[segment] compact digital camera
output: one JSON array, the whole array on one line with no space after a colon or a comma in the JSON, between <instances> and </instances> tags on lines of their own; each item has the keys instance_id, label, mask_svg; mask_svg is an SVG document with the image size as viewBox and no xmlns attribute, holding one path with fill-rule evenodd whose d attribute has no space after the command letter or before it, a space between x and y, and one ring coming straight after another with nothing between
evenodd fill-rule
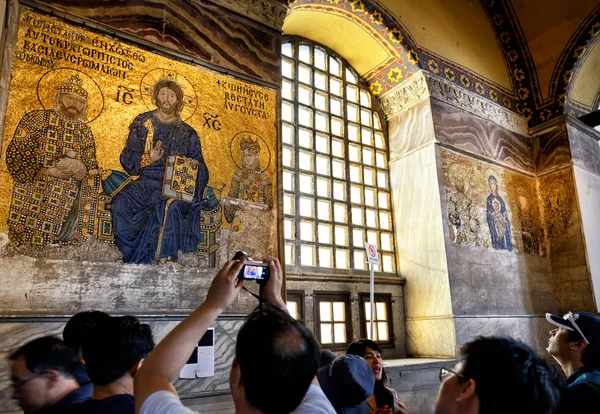
<instances>
[{"instance_id":1,"label":"compact digital camera","mask_svg":"<svg viewBox=\"0 0 600 414\"><path fill-rule=\"evenodd\" d=\"M244 258L247 260L237 276L238 280L253 280L260 284L266 283L269 278L269 271L268 264L261 262L254 261L246 252L238 252L234 255L233 260L240 260Z\"/></svg>"}]
</instances>

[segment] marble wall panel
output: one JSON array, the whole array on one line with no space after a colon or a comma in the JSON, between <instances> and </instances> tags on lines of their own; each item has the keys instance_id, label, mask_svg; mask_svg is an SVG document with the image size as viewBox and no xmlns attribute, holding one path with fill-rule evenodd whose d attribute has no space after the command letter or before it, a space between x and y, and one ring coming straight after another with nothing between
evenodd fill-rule
<instances>
[{"instance_id":1,"label":"marble wall panel","mask_svg":"<svg viewBox=\"0 0 600 414\"><path fill-rule=\"evenodd\" d=\"M388 120L389 150L390 162L430 142L435 140L430 100L425 99L411 107L411 108Z\"/></svg>"},{"instance_id":2,"label":"marble wall panel","mask_svg":"<svg viewBox=\"0 0 600 414\"><path fill-rule=\"evenodd\" d=\"M596 130L587 132L572 125L567 125L568 138L571 148L573 163L582 168L595 174L600 175L600 144ZM588 127L580 127L584 129Z\"/></svg>"},{"instance_id":3,"label":"marble wall panel","mask_svg":"<svg viewBox=\"0 0 600 414\"><path fill-rule=\"evenodd\" d=\"M406 321L406 328L407 334L406 339L407 353L410 357L421 358L454 358L456 355L456 342L454 320L450 317L416 318L412 318L408 317Z\"/></svg>"},{"instance_id":4,"label":"marble wall panel","mask_svg":"<svg viewBox=\"0 0 600 414\"><path fill-rule=\"evenodd\" d=\"M279 84L281 77L280 69L281 37L280 32L255 22L245 16L232 12L209 1L177 0L128 0L113 2L94 0L83 2L76 0L48 0L41 3L66 12L101 23L111 28L190 56L270 82Z\"/></svg>"},{"instance_id":5,"label":"marble wall panel","mask_svg":"<svg viewBox=\"0 0 600 414\"><path fill-rule=\"evenodd\" d=\"M569 165L571 162L571 151L569 147L569 140L567 135L567 131L564 125L559 125L553 129L536 136L533 138L534 146L534 159L536 172L539 174L560 166Z\"/></svg>"},{"instance_id":6,"label":"marble wall panel","mask_svg":"<svg viewBox=\"0 0 600 414\"><path fill-rule=\"evenodd\" d=\"M215 375L209 378L189 379L179 379L175 381L175 387L182 398L193 395L211 394L217 392L227 392L229 388L228 379L231 362L234 356L237 334L244 322L243 318L218 319L214 325L215 329ZM5 322L0 324L0 337L4 339L0 343L0 412L8 412L19 409L15 402L11 399L12 391L10 384L10 362L7 357L21 345L35 338L47 335L55 335L60 337L67 319L56 322ZM141 321L151 326L156 344L161 341L180 321L174 320L169 321L151 320L144 320L142 317Z\"/></svg>"},{"instance_id":7,"label":"marble wall panel","mask_svg":"<svg viewBox=\"0 0 600 414\"><path fill-rule=\"evenodd\" d=\"M533 158L533 149L531 140L501 127L491 122L470 114L460 109L431 98L435 132L437 141L464 151L494 160L507 166L530 172L534 171Z\"/></svg>"}]
</instances>

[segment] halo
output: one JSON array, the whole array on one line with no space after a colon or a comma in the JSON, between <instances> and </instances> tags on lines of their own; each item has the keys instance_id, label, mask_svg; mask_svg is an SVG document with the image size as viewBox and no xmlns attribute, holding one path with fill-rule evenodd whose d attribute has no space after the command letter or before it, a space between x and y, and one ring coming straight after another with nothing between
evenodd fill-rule
<instances>
[{"instance_id":1,"label":"halo","mask_svg":"<svg viewBox=\"0 0 600 414\"><path fill-rule=\"evenodd\" d=\"M57 105L55 100L58 84L66 82L73 76L78 75L83 83L83 87L88 93L86 113L86 124L94 121L102 112L104 108L104 97L101 89L95 81L89 76L80 70L68 68L57 68L49 71L42 75L37 83L36 92L39 102L46 111L53 108Z\"/></svg>"},{"instance_id":2,"label":"halo","mask_svg":"<svg viewBox=\"0 0 600 414\"><path fill-rule=\"evenodd\" d=\"M154 85L161 79L166 79L174 81L182 88L184 97L184 105L180 115L182 120L185 121L191 117L195 112L197 108L198 102L197 96L194 88L185 76L166 68L157 68L146 73L142 78L140 82L140 91L142 99L146 107L151 111L157 108L152 98Z\"/></svg>"},{"instance_id":3,"label":"halo","mask_svg":"<svg viewBox=\"0 0 600 414\"><path fill-rule=\"evenodd\" d=\"M457 162L454 162L449 165L448 170L448 179L451 185L456 189L456 184L455 179L457 174L460 173L463 180L464 187L465 193L468 192L470 181L469 183L467 171L465 166Z\"/></svg>"},{"instance_id":4,"label":"halo","mask_svg":"<svg viewBox=\"0 0 600 414\"><path fill-rule=\"evenodd\" d=\"M569 196L568 191L565 185L559 182L554 182L544 187L545 198L547 198L551 191L555 189L557 190L560 198L561 204L568 201Z\"/></svg>"},{"instance_id":5,"label":"halo","mask_svg":"<svg viewBox=\"0 0 600 414\"><path fill-rule=\"evenodd\" d=\"M504 183L504 178L500 171L497 170L492 167L486 169L483 178L485 182L485 186L489 188L489 177L493 175L496 179L498 186L498 191L500 191L500 186L505 184Z\"/></svg>"},{"instance_id":6,"label":"halo","mask_svg":"<svg viewBox=\"0 0 600 414\"><path fill-rule=\"evenodd\" d=\"M230 146L230 150L231 158L238 168L242 169L240 142L243 136L250 135L253 139L258 141L260 148L260 152L259 165L265 165L267 166L261 169L262 172L266 171L270 165L271 159L271 152L269 148L264 139L255 133L248 131L243 131L236 134L232 139Z\"/></svg>"}]
</instances>

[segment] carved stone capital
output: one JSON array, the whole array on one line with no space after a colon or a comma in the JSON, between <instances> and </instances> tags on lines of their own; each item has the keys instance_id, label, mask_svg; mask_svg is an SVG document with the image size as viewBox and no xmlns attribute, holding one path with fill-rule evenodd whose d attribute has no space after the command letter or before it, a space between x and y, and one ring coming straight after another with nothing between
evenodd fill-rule
<instances>
[{"instance_id":1,"label":"carved stone capital","mask_svg":"<svg viewBox=\"0 0 600 414\"><path fill-rule=\"evenodd\" d=\"M387 120L409 108L420 100L429 96L429 92L426 80L421 70L420 72L408 78L388 92L381 96L380 101Z\"/></svg>"},{"instance_id":2,"label":"carved stone capital","mask_svg":"<svg viewBox=\"0 0 600 414\"><path fill-rule=\"evenodd\" d=\"M212 2L237 13L244 15L251 19L277 30L281 31L288 9L287 5L283 1L273 0L209 0Z\"/></svg>"},{"instance_id":3,"label":"carved stone capital","mask_svg":"<svg viewBox=\"0 0 600 414\"><path fill-rule=\"evenodd\" d=\"M430 96L435 98L497 124L516 133L526 136L528 135L528 123L527 119L470 91L464 89L453 83L429 73L425 73L425 77L429 90Z\"/></svg>"}]
</instances>

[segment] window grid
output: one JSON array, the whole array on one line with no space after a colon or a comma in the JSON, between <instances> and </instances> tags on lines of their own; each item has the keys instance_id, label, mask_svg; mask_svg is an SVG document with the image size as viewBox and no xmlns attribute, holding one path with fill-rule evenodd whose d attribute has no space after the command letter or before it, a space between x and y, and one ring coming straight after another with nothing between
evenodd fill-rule
<instances>
[{"instance_id":1,"label":"window grid","mask_svg":"<svg viewBox=\"0 0 600 414\"><path fill-rule=\"evenodd\" d=\"M286 265L367 271L364 245L366 241L377 244L381 253L381 271L395 274L395 260L388 164L387 140L378 113L372 108L371 95L359 82L357 74L341 59L325 48L304 40L297 39L283 43L282 69L283 73L282 92L284 195L284 229Z\"/></svg>"},{"instance_id":2,"label":"window grid","mask_svg":"<svg viewBox=\"0 0 600 414\"><path fill-rule=\"evenodd\" d=\"M329 349L345 349L352 339L350 298L350 294L346 292L332 293L315 293L315 331L318 342L323 346Z\"/></svg>"},{"instance_id":3,"label":"window grid","mask_svg":"<svg viewBox=\"0 0 600 414\"><path fill-rule=\"evenodd\" d=\"M375 341L381 344L386 344L393 345L393 327L391 301L391 295L387 294L377 294L374 298L375 306L374 331ZM361 307L360 311L361 327L361 336L372 340L370 333L370 297L368 293L360 293L360 299Z\"/></svg>"},{"instance_id":4,"label":"window grid","mask_svg":"<svg viewBox=\"0 0 600 414\"><path fill-rule=\"evenodd\" d=\"M286 306L290 315L295 319L300 320L304 320L304 291L287 291Z\"/></svg>"}]
</instances>

